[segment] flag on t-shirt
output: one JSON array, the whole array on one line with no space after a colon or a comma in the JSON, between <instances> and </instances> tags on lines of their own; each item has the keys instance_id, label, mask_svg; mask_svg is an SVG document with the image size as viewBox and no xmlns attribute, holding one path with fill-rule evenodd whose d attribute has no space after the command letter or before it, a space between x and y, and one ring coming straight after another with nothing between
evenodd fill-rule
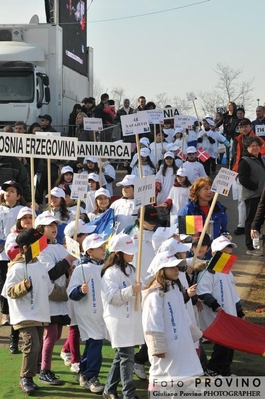
<instances>
[{"instance_id":1,"label":"flag on t-shirt","mask_svg":"<svg viewBox=\"0 0 265 399\"><path fill-rule=\"evenodd\" d=\"M212 156L204 150L203 147L199 147L197 150L197 158L198 158L203 162L204 162L210 158Z\"/></svg>"},{"instance_id":2,"label":"flag on t-shirt","mask_svg":"<svg viewBox=\"0 0 265 399\"><path fill-rule=\"evenodd\" d=\"M41 251L42 251L48 246L47 239L47 238L44 234L39 240L30 245L25 254L25 259L27 264L28 263L33 259L39 255Z\"/></svg>"},{"instance_id":3,"label":"flag on t-shirt","mask_svg":"<svg viewBox=\"0 0 265 399\"><path fill-rule=\"evenodd\" d=\"M217 251L214 255L210 261L208 265L208 269L210 269L216 272L228 274L231 270L233 265L237 259L238 258L236 255L232 255L219 251Z\"/></svg>"},{"instance_id":4,"label":"flag on t-shirt","mask_svg":"<svg viewBox=\"0 0 265 399\"><path fill-rule=\"evenodd\" d=\"M198 232L201 232L203 228L203 220L201 215L187 215L185 216L178 216L178 220L179 234L187 234L192 235Z\"/></svg>"}]
</instances>

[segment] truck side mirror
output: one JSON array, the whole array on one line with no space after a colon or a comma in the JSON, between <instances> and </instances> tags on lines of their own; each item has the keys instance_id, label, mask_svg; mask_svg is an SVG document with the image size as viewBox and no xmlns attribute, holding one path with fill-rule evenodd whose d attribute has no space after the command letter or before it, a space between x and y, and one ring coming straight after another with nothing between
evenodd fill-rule
<instances>
[{"instance_id":1,"label":"truck side mirror","mask_svg":"<svg viewBox=\"0 0 265 399\"><path fill-rule=\"evenodd\" d=\"M45 99L46 103L49 103L50 101L50 91L49 87L45 87Z\"/></svg>"},{"instance_id":2,"label":"truck side mirror","mask_svg":"<svg viewBox=\"0 0 265 399\"><path fill-rule=\"evenodd\" d=\"M43 75L42 77L43 83L45 86L49 86L49 77L47 75Z\"/></svg>"}]
</instances>

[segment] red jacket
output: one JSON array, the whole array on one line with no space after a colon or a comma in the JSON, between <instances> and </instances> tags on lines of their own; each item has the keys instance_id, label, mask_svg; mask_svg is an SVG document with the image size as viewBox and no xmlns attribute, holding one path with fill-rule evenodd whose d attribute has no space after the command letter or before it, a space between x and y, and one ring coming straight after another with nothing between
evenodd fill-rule
<instances>
[{"instance_id":1,"label":"red jacket","mask_svg":"<svg viewBox=\"0 0 265 399\"><path fill-rule=\"evenodd\" d=\"M233 168L233 171L238 172L239 162L241 158L242 154L243 144L242 137L243 139L243 133L234 138L237 140L237 150L235 164ZM262 146L260 150L261 155L265 155L265 141L260 137L256 136L256 135L252 129L251 131L248 135L248 137L258 137L258 139L262 142Z\"/></svg>"}]
</instances>

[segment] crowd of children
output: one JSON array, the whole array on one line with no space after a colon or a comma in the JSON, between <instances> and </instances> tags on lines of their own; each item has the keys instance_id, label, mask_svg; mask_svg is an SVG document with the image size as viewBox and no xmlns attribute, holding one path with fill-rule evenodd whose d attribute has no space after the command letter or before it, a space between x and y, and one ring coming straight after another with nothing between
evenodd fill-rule
<instances>
[{"instance_id":1,"label":"crowd of children","mask_svg":"<svg viewBox=\"0 0 265 399\"><path fill-rule=\"evenodd\" d=\"M173 143L168 151L163 136L170 136L169 132L157 134L157 144L162 144L158 149L150 148L147 140L141 139L142 147L140 151L145 175L156 173L157 206L146 205L142 225L139 210L134 205L134 183L139 174L138 155L133 156L130 166L132 172L115 185L121 188L121 198L111 202L113 175L110 167L104 178L99 169L97 159L88 156L77 168L88 177L88 196L81 204L80 215L76 215L77 209L76 204L71 198L71 187L74 169L70 166L64 166L55 186L47 196L50 200L49 209L37 215L33 215L32 209L25 206L22 189L18 183L8 182L2 185L3 199L0 210L1 225L0 230L3 249L0 255L2 290L1 303L4 323L12 325L10 349L11 353L18 353L19 332L23 343L22 350L23 354L19 385L26 394L33 394L37 387L33 379L39 370L39 382L50 385L60 385L64 382L52 369L52 361L55 344L61 336L63 327L68 325L68 337L61 351L61 358L76 376L80 386L93 393L102 394L105 399L117 399L120 382L123 399L138 399L133 374L144 380L147 379L147 366L149 361L149 389L154 390L154 380L159 388L160 381L181 379L205 373L210 376L231 375L232 350L215 344L211 360L207 360L201 344L202 331L211 323L220 308L233 315L244 316L240 300L235 290L232 273L225 277L219 273L206 272L200 281L200 271L191 262L199 237L194 237L191 245L185 243L190 237L179 235L176 219L183 209L192 205L206 218L212 198L208 193L211 182L202 170L203 166L196 159L196 150L185 137L186 146L182 146L188 154L187 162L174 160L179 148ZM197 262L210 258L215 251L230 253L235 246L223 233L227 233L225 208L220 206L223 222L210 238L207 233L199 250ZM101 372L103 339L109 340L115 354L106 379L103 384ZM96 232L96 225L111 208L114 215L111 239ZM26 262L26 249L44 236L47 244L38 256ZM140 281L137 279L139 232L143 227ZM68 251L68 239L75 239L79 245L80 255L79 259ZM223 303L216 289L221 280L227 294ZM135 301L141 296L141 308L135 311ZM80 354L80 339L84 345L84 353ZM178 133L172 135L172 142L180 138ZM162 218L164 209L168 218Z\"/></svg>"}]
</instances>

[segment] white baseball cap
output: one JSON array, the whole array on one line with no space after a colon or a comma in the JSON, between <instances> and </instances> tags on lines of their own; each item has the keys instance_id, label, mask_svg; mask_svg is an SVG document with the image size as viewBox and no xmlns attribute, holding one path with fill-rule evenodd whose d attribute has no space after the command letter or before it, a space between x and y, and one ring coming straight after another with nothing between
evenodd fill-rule
<instances>
[{"instance_id":1,"label":"white baseball cap","mask_svg":"<svg viewBox=\"0 0 265 399\"><path fill-rule=\"evenodd\" d=\"M44 211L44 212L37 216L37 217L35 220L34 227L37 228L38 226L45 225L49 225L54 222L58 223L56 224L61 224L61 221L58 219L48 211Z\"/></svg>"},{"instance_id":2,"label":"white baseball cap","mask_svg":"<svg viewBox=\"0 0 265 399\"><path fill-rule=\"evenodd\" d=\"M187 148L186 153L188 154L193 153L197 153L197 148L196 150L195 146L190 146L188 147Z\"/></svg>"},{"instance_id":3,"label":"white baseball cap","mask_svg":"<svg viewBox=\"0 0 265 399\"><path fill-rule=\"evenodd\" d=\"M147 273L150 277L155 276L158 271L165 267L184 266L186 265L186 260L176 258L175 255L168 251L163 251L165 252L158 253L153 259L149 267L148 268Z\"/></svg>"},{"instance_id":4,"label":"white baseball cap","mask_svg":"<svg viewBox=\"0 0 265 399\"><path fill-rule=\"evenodd\" d=\"M176 175L182 177L186 177L187 175L187 170L184 168L179 168L176 173Z\"/></svg>"},{"instance_id":5,"label":"white baseball cap","mask_svg":"<svg viewBox=\"0 0 265 399\"><path fill-rule=\"evenodd\" d=\"M85 157L83 162L84 164L88 162L89 161L93 163L97 163L98 162L98 158L92 156L88 156L86 157Z\"/></svg>"},{"instance_id":6,"label":"white baseball cap","mask_svg":"<svg viewBox=\"0 0 265 399\"><path fill-rule=\"evenodd\" d=\"M175 155L172 153L174 152L168 151L164 154L164 159L168 157L172 157L170 158L175 159Z\"/></svg>"},{"instance_id":7,"label":"white baseball cap","mask_svg":"<svg viewBox=\"0 0 265 399\"><path fill-rule=\"evenodd\" d=\"M74 174L73 173L73 168L68 165L66 166L64 166L61 170L61 174L70 173Z\"/></svg>"},{"instance_id":8,"label":"white baseball cap","mask_svg":"<svg viewBox=\"0 0 265 399\"><path fill-rule=\"evenodd\" d=\"M176 225L174 225L170 227L158 227L152 236L152 245L155 251L157 251L164 241L166 240L174 234L176 230Z\"/></svg>"},{"instance_id":9,"label":"white baseball cap","mask_svg":"<svg viewBox=\"0 0 265 399\"><path fill-rule=\"evenodd\" d=\"M228 238L222 235L212 241L211 248L212 252L221 251L226 247L229 245L230 245L234 248L237 248L237 245L229 240Z\"/></svg>"},{"instance_id":10,"label":"white baseball cap","mask_svg":"<svg viewBox=\"0 0 265 399\"><path fill-rule=\"evenodd\" d=\"M111 196L109 190L108 190L104 188L99 188L101 189L96 190L95 194L95 198L96 198L101 195L103 195L107 197L107 198L111 198Z\"/></svg>"},{"instance_id":11,"label":"white baseball cap","mask_svg":"<svg viewBox=\"0 0 265 399\"><path fill-rule=\"evenodd\" d=\"M162 244L158 250L158 254L159 253L167 251L171 253L175 254L179 252L188 252L190 249L190 247L184 244L180 241L178 241L174 238L173 237L168 239L164 242Z\"/></svg>"},{"instance_id":12,"label":"white baseball cap","mask_svg":"<svg viewBox=\"0 0 265 399\"><path fill-rule=\"evenodd\" d=\"M179 150L180 148L177 144L171 143L167 145L166 148L167 151L172 152Z\"/></svg>"},{"instance_id":13,"label":"white baseball cap","mask_svg":"<svg viewBox=\"0 0 265 399\"><path fill-rule=\"evenodd\" d=\"M148 138L147 137L143 137L140 139L140 143L146 145L144 146L149 147L150 146L150 142Z\"/></svg>"},{"instance_id":14,"label":"white baseball cap","mask_svg":"<svg viewBox=\"0 0 265 399\"><path fill-rule=\"evenodd\" d=\"M109 244L109 251L112 252L122 252L126 254L132 255L137 253L138 249L138 248L134 243L130 236L126 234L122 233L119 234L114 236L110 239Z\"/></svg>"},{"instance_id":15,"label":"white baseball cap","mask_svg":"<svg viewBox=\"0 0 265 399\"><path fill-rule=\"evenodd\" d=\"M203 121L205 121L211 126L215 126L215 122L211 119L208 117L204 118Z\"/></svg>"},{"instance_id":16,"label":"white baseball cap","mask_svg":"<svg viewBox=\"0 0 265 399\"><path fill-rule=\"evenodd\" d=\"M175 128L174 136L175 135L179 133L182 133L183 131L183 129L181 128Z\"/></svg>"},{"instance_id":17,"label":"white baseball cap","mask_svg":"<svg viewBox=\"0 0 265 399\"><path fill-rule=\"evenodd\" d=\"M140 150L140 154L142 157L146 157L150 156L150 150L147 148L143 148Z\"/></svg>"},{"instance_id":18,"label":"white baseball cap","mask_svg":"<svg viewBox=\"0 0 265 399\"><path fill-rule=\"evenodd\" d=\"M28 215L32 215L33 213L31 208L27 207L24 207L20 209L18 215L17 214L17 219L21 219L23 216Z\"/></svg>"},{"instance_id":19,"label":"white baseball cap","mask_svg":"<svg viewBox=\"0 0 265 399\"><path fill-rule=\"evenodd\" d=\"M93 172L91 173L89 173L88 176L88 180L93 180L95 182L99 182L99 175Z\"/></svg>"},{"instance_id":20,"label":"white baseball cap","mask_svg":"<svg viewBox=\"0 0 265 399\"><path fill-rule=\"evenodd\" d=\"M84 252L88 251L86 250L97 248L106 243L106 240L104 240L103 236L99 234L94 233L89 235L84 239L84 240L82 244Z\"/></svg>"},{"instance_id":21,"label":"white baseball cap","mask_svg":"<svg viewBox=\"0 0 265 399\"><path fill-rule=\"evenodd\" d=\"M54 187L51 191L50 193L51 195L59 198L64 198L65 200L65 192L62 188L56 187ZM48 194L44 197L48 198Z\"/></svg>"},{"instance_id":22,"label":"white baseball cap","mask_svg":"<svg viewBox=\"0 0 265 399\"><path fill-rule=\"evenodd\" d=\"M85 223L81 220L78 220L77 230L77 234L92 234L96 227L95 225L91 225L87 223ZM75 232L75 221L71 221L71 222L67 224L64 230L64 235L68 236L69 237L73 237Z\"/></svg>"},{"instance_id":23,"label":"white baseball cap","mask_svg":"<svg viewBox=\"0 0 265 399\"><path fill-rule=\"evenodd\" d=\"M126 175L121 182L116 183L116 186L129 186L134 185L134 181L136 177L135 175Z\"/></svg>"}]
</instances>

